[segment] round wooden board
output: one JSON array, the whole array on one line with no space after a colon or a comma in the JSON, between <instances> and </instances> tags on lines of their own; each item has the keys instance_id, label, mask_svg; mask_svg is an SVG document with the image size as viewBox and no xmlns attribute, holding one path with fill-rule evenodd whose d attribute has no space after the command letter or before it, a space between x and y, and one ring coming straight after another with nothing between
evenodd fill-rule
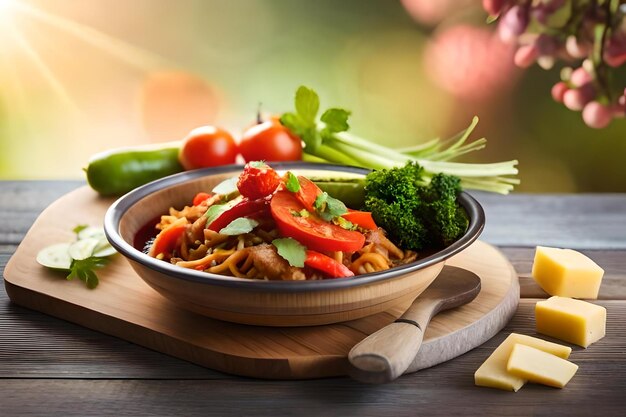
<instances>
[{"instance_id":1,"label":"round wooden board","mask_svg":"<svg viewBox=\"0 0 626 417\"><path fill-rule=\"evenodd\" d=\"M62 197L45 210L33 225L4 271L6 290L13 302L213 369L240 375L271 379L301 379L343 375L348 373L347 353L356 343L401 315L408 305L358 320L316 327L274 328L241 325L218 321L180 309L154 291L137 276L123 257L117 256L110 265L99 271L100 285L94 290L88 290L81 281L66 281L63 275L39 266L35 260L38 250L50 244L74 240L72 229L79 224L99 225L112 200L100 198L89 187L83 187ZM485 342L503 328L515 312L519 299L519 283L513 267L496 248L479 241L447 263L471 271L482 277L482 291L471 304L437 315L428 327L422 347L407 372L413 372L454 358ZM454 269L444 269L443 273L453 273Z\"/></svg>"}]
</instances>

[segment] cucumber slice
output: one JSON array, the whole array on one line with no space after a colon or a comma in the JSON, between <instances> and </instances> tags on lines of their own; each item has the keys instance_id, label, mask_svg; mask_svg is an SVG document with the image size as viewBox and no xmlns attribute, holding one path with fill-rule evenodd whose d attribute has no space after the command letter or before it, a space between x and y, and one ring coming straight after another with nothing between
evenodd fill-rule
<instances>
[{"instance_id":1,"label":"cucumber slice","mask_svg":"<svg viewBox=\"0 0 626 417\"><path fill-rule=\"evenodd\" d=\"M73 242L70 246L68 251L70 257L75 260L82 260L88 258L94 254L94 250L100 241L95 238L86 238Z\"/></svg>"},{"instance_id":2,"label":"cucumber slice","mask_svg":"<svg viewBox=\"0 0 626 417\"><path fill-rule=\"evenodd\" d=\"M93 256L102 257L107 257L116 254L117 252L110 244L106 238L107 237L102 237L104 238L100 239L98 245L94 248L93 252Z\"/></svg>"},{"instance_id":3,"label":"cucumber slice","mask_svg":"<svg viewBox=\"0 0 626 417\"><path fill-rule=\"evenodd\" d=\"M104 231L102 227L99 227L89 226L79 232L77 235L78 240L80 240L90 238L100 239L103 238L105 239L105 235Z\"/></svg>"},{"instance_id":4,"label":"cucumber slice","mask_svg":"<svg viewBox=\"0 0 626 417\"><path fill-rule=\"evenodd\" d=\"M347 180L317 180L313 182L323 191L327 192L331 196L343 202L348 207L354 209L361 209L364 203L365 198L364 181L345 179Z\"/></svg>"},{"instance_id":5,"label":"cucumber slice","mask_svg":"<svg viewBox=\"0 0 626 417\"><path fill-rule=\"evenodd\" d=\"M49 268L61 270L70 270L72 259L69 253L69 249L72 243L59 243L46 247L39 251L36 258L37 262L42 265Z\"/></svg>"}]
</instances>

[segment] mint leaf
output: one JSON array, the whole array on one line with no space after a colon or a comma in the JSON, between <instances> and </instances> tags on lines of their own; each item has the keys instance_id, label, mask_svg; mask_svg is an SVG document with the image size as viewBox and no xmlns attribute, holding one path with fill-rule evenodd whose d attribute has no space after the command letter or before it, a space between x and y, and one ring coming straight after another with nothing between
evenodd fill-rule
<instances>
[{"instance_id":1,"label":"mint leaf","mask_svg":"<svg viewBox=\"0 0 626 417\"><path fill-rule=\"evenodd\" d=\"M259 222L253 219L242 217L234 220L229 223L226 227L222 228L219 232L220 234L229 235L238 235L251 232L253 229L259 225Z\"/></svg>"},{"instance_id":2,"label":"mint leaf","mask_svg":"<svg viewBox=\"0 0 626 417\"><path fill-rule=\"evenodd\" d=\"M305 86L300 86L296 92L295 101L295 106L297 113L305 123L315 125L315 119L319 110L319 97L315 91Z\"/></svg>"},{"instance_id":3,"label":"mint leaf","mask_svg":"<svg viewBox=\"0 0 626 417\"><path fill-rule=\"evenodd\" d=\"M326 110L321 117L321 121L326 124L325 130L326 130L330 133L334 133L346 131L349 129L348 119L351 113L345 109L337 108L331 108Z\"/></svg>"},{"instance_id":4,"label":"mint leaf","mask_svg":"<svg viewBox=\"0 0 626 417\"><path fill-rule=\"evenodd\" d=\"M238 176L229 178L221 182L213 188L212 192L216 194L224 195L226 196L238 192L237 184L238 180Z\"/></svg>"},{"instance_id":5,"label":"mint leaf","mask_svg":"<svg viewBox=\"0 0 626 417\"><path fill-rule=\"evenodd\" d=\"M277 249L278 254L283 258L288 261L291 266L298 267L303 267L306 256L306 247L304 246L294 239L290 238L278 238L280 239L275 239L271 242Z\"/></svg>"},{"instance_id":6,"label":"mint leaf","mask_svg":"<svg viewBox=\"0 0 626 417\"><path fill-rule=\"evenodd\" d=\"M293 193L295 193L299 191L301 187L298 179L297 176L290 171L288 171L286 175L287 176L287 180L285 184L287 190Z\"/></svg>"}]
</instances>

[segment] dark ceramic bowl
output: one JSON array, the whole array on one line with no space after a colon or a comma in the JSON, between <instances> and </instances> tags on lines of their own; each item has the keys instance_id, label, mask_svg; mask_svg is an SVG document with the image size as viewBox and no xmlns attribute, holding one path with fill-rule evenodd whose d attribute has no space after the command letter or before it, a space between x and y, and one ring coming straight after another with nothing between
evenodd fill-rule
<instances>
[{"instance_id":1,"label":"dark ceramic bowl","mask_svg":"<svg viewBox=\"0 0 626 417\"><path fill-rule=\"evenodd\" d=\"M317 325L351 320L378 313L400 305L407 305L424 291L440 272L448 258L467 248L482 232L485 220L483 209L477 201L467 193L462 193L459 200L469 216L469 227L462 237L444 249L413 262L390 270L347 278L309 281L272 281L245 279L214 274L183 268L152 258L133 247L135 236L147 222L167 212L170 206L178 208L188 205L197 192L210 190L224 179L238 175L243 166L232 165L180 173L152 182L134 190L117 200L106 212L104 227L108 240L130 263L139 276L154 289L183 308L218 319L247 324L278 326L294 326ZM307 176L322 177L363 177L369 170L351 167L295 162L291 163L271 163L277 171L287 170Z\"/></svg>"}]
</instances>

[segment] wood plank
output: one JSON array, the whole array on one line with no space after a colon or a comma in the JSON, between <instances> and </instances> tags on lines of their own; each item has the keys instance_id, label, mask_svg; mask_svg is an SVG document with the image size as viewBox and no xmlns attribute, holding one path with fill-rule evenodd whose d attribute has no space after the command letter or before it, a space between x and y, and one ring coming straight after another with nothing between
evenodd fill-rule
<instances>
[{"instance_id":1,"label":"wood plank","mask_svg":"<svg viewBox=\"0 0 626 417\"><path fill-rule=\"evenodd\" d=\"M487 221L482 239L497 246L516 246L533 247L538 245L564 247L579 249L626 249L626 194L577 194L573 195L543 194L513 194L506 196L477 192L473 194L484 207Z\"/></svg>"},{"instance_id":2,"label":"wood plank","mask_svg":"<svg viewBox=\"0 0 626 417\"><path fill-rule=\"evenodd\" d=\"M75 380L0 380L0 393L3 399L3 411L8 415L62 415L67 416L124 414L129 415L242 415L293 416L310 415L407 416L416 414L434 416L468 415L501 416L538 415L542 416L575 415L593 415L614 416L621 415L625 402L623 395L626 389L626 369L608 363L590 368L587 363L580 363L580 370L564 390L529 384L516 393L473 386L473 366L458 367L456 360L419 373L402 377L392 384L380 385L366 385L343 378L305 381L259 381L244 379L233 381Z\"/></svg>"}]
</instances>

